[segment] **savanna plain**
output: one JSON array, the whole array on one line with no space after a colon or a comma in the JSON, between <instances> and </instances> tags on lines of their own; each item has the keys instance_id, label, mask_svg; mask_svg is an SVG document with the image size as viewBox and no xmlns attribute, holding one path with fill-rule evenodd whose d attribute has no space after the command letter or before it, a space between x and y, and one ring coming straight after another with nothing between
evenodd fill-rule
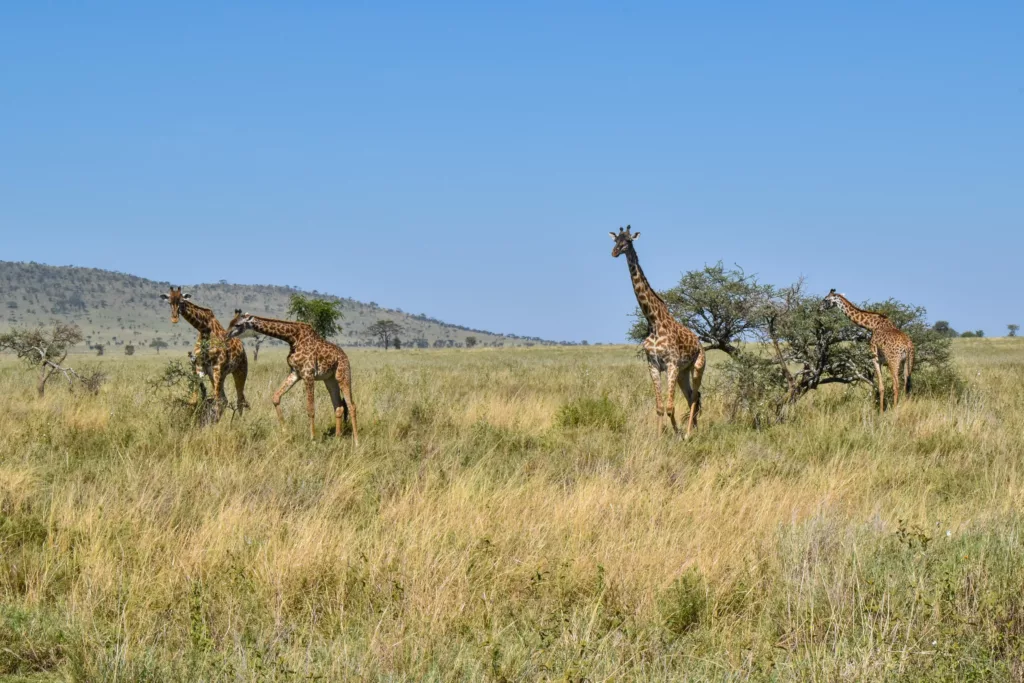
<instances>
[{"instance_id":1,"label":"savanna plain","mask_svg":"<svg viewBox=\"0 0 1024 683\"><path fill-rule=\"evenodd\" d=\"M1024 342L1012 339L956 340L953 353L967 388L949 396L921 395L880 417L868 388L829 387L802 401L785 423L758 431L725 413L711 353L699 430L688 443L656 434L650 377L632 347L401 351L355 350L352 359L361 444L334 439L330 402L322 384L317 387L317 440L309 441L302 387L285 396L286 428L279 428L269 398L287 373L282 350L265 351L252 363L247 390L252 411L207 427L193 426L166 390L152 386L169 355L87 359L109 374L98 395L69 391L54 380L40 400L31 374L11 359L0 363L0 678L14 681L517 680L1021 680L1024 675Z\"/></svg>"}]
</instances>

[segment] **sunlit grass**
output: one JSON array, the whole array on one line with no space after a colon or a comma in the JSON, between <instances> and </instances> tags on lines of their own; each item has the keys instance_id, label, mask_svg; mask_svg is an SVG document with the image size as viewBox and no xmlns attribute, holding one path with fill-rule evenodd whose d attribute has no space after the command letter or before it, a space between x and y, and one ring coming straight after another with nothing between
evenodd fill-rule
<instances>
[{"instance_id":1,"label":"sunlit grass","mask_svg":"<svg viewBox=\"0 0 1024 683\"><path fill-rule=\"evenodd\" d=\"M1024 341L959 341L955 351L970 390L958 399L918 398L879 418L866 390L840 388L809 398L789 423L760 433L726 421L710 366L699 432L689 443L656 435L650 378L631 348L351 352L362 446L331 438L332 412L324 387L317 387L319 441L309 442L301 386L284 398L288 427L279 430L269 400L287 372L281 352L264 353L249 372L250 413L203 430L190 429L148 384L167 357L104 360L111 378L98 397L71 395L56 385L39 401L28 375L8 361L0 369L0 675L29 680L491 680L1010 679L1022 676L1024 618L1023 475L1019 465L1024 439Z\"/></svg>"}]
</instances>

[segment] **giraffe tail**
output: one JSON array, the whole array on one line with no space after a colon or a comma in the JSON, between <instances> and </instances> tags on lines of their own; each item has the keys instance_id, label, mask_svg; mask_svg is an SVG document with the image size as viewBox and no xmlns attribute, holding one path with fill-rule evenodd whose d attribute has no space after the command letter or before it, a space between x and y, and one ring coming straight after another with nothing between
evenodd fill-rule
<instances>
[{"instance_id":1,"label":"giraffe tail","mask_svg":"<svg viewBox=\"0 0 1024 683\"><path fill-rule=\"evenodd\" d=\"M907 374L905 392L905 396L910 396L912 389L912 377L914 361L914 351L912 348L907 359L907 367L906 372Z\"/></svg>"}]
</instances>

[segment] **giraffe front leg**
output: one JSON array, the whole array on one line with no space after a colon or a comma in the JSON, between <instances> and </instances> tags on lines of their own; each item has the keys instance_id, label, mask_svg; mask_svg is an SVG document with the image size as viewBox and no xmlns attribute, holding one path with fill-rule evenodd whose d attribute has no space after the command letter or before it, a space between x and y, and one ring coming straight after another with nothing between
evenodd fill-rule
<instances>
[{"instance_id":1,"label":"giraffe front leg","mask_svg":"<svg viewBox=\"0 0 1024 683\"><path fill-rule=\"evenodd\" d=\"M223 407L226 403L226 396L224 390L224 376L222 363L216 363L211 369L211 379L213 383L214 393L215 418L219 420L222 413Z\"/></svg>"},{"instance_id":2,"label":"giraffe front leg","mask_svg":"<svg viewBox=\"0 0 1024 683\"><path fill-rule=\"evenodd\" d=\"M663 431L663 421L664 411L662 403L661 380L661 374L659 366L657 362L653 360L649 360L649 369L654 387L656 402L656 414L657 430L659 434Z\"/></svg>"},{"instance_id":3,"label":"giraffe front leg","mask_svg":"<svg viewBox=\"0 0 1024 683\"><path fill-rule=\"evenodd\" d=\"M680 370L677 362L672 362L667 367L665 406L674 435L679 435L679 429L676 420L674 404L676 385L677 384Z\"/></svg>"},{"instance_id":4,"label":"giraffe front leg","mask_svg":"<svg viewBox=\"0 0 1024 683\"><path fill-rule=\"evenodd\" d=\"M280 407L280 402L283 395L293 387L299 378L297 373L294 370L284 381L278 390L273 396L272 401L282 429L286 426L282 411Z\"/></svg>"},{"instance_id":5,"label":"giraffe front leg","mask_svg":"<svg viewBox=\"0 0 1024 683\"><path fill-rule=\"evenodd\" d=\"M311 378L305 379L307 403L307 413L309 418L311 439L316 439L315 428L315 410L314 393L315 379Z\"/></svg>"},{"instance_id":6,"label":"giraffe front leg","mask_svg":"<svg viewBox=\"0 0 1024 683\"><path fill-rule=\"evenodd\" d=\"M884 414L885 392L884 381L882 373L877 348L874 351L873 363L874 365L879 394L879 406L880 414Z\"/></svg>"}]
</instances>

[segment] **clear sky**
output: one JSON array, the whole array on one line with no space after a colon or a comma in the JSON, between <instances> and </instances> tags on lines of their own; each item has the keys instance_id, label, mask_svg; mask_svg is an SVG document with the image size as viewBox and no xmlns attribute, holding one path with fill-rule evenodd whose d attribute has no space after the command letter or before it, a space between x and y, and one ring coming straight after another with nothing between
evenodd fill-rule
<instances>
[{"instance_id":1,"label":"clear sky","mask_svg":"<svg viewBox=\"0 0 1024 683\"><path fill-rule=\"evenodd\" d=\"M931 319L948 319L954 327L1003 334L1006 322L1024 323L1020 272L1024 243L1024 1L1004 2L474 3L4 3L0 11L0 258L108 268L182 284L209 281L285 284L334 293L489 330L574 340L622 341L635 304L624 260L612 261L609 231L631 222L642 264L656 288L673 286L682 272L722 259L780 285L804 275L815 292L835 287L857 300L893 297L927 307Z\"/></svg>"}]
</instances>

